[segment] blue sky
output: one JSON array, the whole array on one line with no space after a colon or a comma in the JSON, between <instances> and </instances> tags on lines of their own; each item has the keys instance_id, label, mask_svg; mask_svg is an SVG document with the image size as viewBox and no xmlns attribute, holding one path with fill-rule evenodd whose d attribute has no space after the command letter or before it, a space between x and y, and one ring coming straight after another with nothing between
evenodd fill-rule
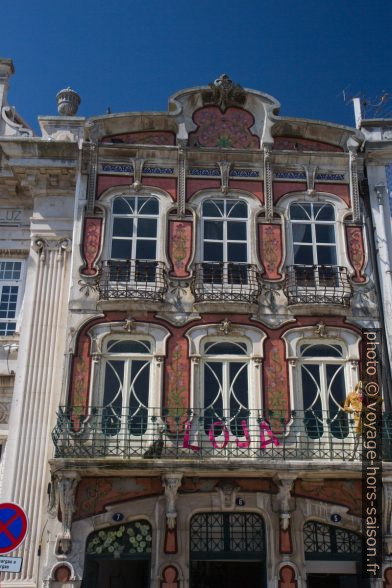
<instances>
[{"instance_id":1,"label":"blue sky","mask_svg":"<svg viewBox=\"0 0 392 588\"><path fill-rule=\"evenodd\" d=\"M109 105L113 112L148 110L166 110L168 97L182 88L207 84L224 72L243 86L271 94L281 102L281 115L320 119L348 125L354 125L352 106L344 103L342 91L353 94L361 92L373 100L385 91L392 93L392 3L388 0L177 0L64 0L60 2L44 0L1 0L0 56L13 58L16 72L12 79L9 100L26 120L37 129L37 115L56 115L55 95L60 89L70 85L81 94L82 101L78 114L84 116L103 114ZM392 115L392 95L389 107Z\"/></svg>"}]
</instances>

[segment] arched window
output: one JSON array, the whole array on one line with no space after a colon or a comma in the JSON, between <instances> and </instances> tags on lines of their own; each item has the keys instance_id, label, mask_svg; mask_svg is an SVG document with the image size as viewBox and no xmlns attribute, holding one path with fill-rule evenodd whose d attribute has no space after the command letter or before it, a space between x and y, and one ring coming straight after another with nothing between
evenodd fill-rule
<instances>
[{"instance_id":1,"label":"arched window","mask_svg":"<svg viewBox=\"0 0 392 588\"><path fill-rule=\"evenodd\" d=\"M349 422L347 413L342 408L346 397L345 352L341 343L330 343L310 342L300 344L299 353L301 377L302 399L306 432L312 438L321 438L326 432L327 425L332 438L343 439L349 435Z\"/></svg>"},{"instance_id":2,"label":"arched window","mask_svg":"<svg viewBox=\"0 0 392 588\"><path fill-rule=\"evenodd\" d=\"M204 343L203 376L203 395L204 425L205 431L208 435L212 424L218 421L226 423L232 435L237 436L243 436L242 421L248 418L249 412L249 353L247 343L241 341L231 340L209 341ZM215 436L222 434L218 426L214 431Z\"/></svg>"},{"instance_id":3,"label":"arched window","mask_svg":"<svg viewBox=\"0 0 392 588\"><path fill-rule=\"evenodd\" d=\"M152 357L152 343L147 339L113 339L107 340L102 358L103 381L102 400L102 433L107 436L123 436L124 438L144 435L147 431L148 421L150 386L150 372Z\"/></svg>"},{"instance_id":4,"label":"arched window","mask_svg":"<svg viewBox=\"0 0 392 588\"><path fill-rule=\"evenodd\" d=\"M342 560L361 561L363 539L360 535L350 530L326 524L316 521L309 521L305 523L303 530L304 536L305 560Z\"/></svg>"}]
</instances>

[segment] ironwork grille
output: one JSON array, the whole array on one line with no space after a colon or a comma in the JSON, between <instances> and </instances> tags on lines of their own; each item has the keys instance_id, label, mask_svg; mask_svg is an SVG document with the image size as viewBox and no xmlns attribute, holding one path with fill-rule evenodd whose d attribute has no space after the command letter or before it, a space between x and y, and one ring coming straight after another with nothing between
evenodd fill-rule
<instances>
[{"instance_id":1,"label":"ironwork grille","mask_svg":"<svg viewBox=\"0 0 392 588\"><path fill-rule=\"evenodd\" d=\"M351 531L330 525L328 525L315 521L309 521L304 526L304 536L305 558L318 560L322 559L333 560L360 560L362 552L362 540L361 536Z\"/></svg>"},{"instance_id":2,"label":"ironwork grille","mask_svg":"<svg viewBox=\"0 0 392 588\"><path fill-rule=\"evenodd\" d=\"M163 300L167 287L166 272L165 265L162 261L136 259L132 260L107 260L102 262L97 282L97 287L100 300L119 299L142 299L146 300L159 301Z\"/></svg>"},{"instance_id":3,"label":"ironwork grille","mask_svg":"<svg viewBox=\"0 0 392 588\"><path fill-rule=\"evenodd\" d=\"M195 264L194 273L194 277L191 283L191 288L196 302L211 301L227 301L238 302L257 303L261 288L259 272L256 265L244 263L209 262Z\"/></svg>"},{"instance_id":4,"label":"ironwork grille","mask_svg":"<svg viewBox=\"0 0 392 588\"><path fill-rule=\"evenodd\" d=\"M198 513L192 517L190 529L190 550L192 559L233 559L239 556L243 559L262 559L265 554L265 529L262 517L254 513Z\"/></svg>"},{"instance_id":5,"label":"ironwork grille","mask_svg":"<svg viewBox=\"0 0 392 588\"><path fill-rule=\"evenodd\" d=\"M288 305L297 304L318 304L318 303L348 306L353 295L353 291L349 279L347 268L340 266L333 266L321 265L305 266L298 265L287 267L284 292L288 300Z\"/></svg>"},{"instance_id":6,"label":"ironwork grille","mask_svg":"<svg viewBox=\"0 0 392 588\"><path fill-rule=\"evenodd\" d=\"M147 520L142 519L134 522L110 527L91 533L87 539L86 554L89 558L109 558L118 559L133 558L142 559L143 557L147 558L151 552L152 538L152 531L151 526Z\"/></svg>"}]
</instances>

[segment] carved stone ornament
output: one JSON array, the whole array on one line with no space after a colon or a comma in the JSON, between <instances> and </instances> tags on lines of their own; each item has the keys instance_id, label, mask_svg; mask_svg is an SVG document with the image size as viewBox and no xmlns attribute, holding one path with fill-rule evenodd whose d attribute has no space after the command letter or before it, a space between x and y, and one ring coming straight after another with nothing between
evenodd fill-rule
<instances>
[{"instance_id":1,"label":"carved stone ornament","mask_svg":"<svg viewBox=\"0 0 392 588\"><path fill-rule=\"evenodd\" d=\"M163 476L162 480L164 488L166 500L166 509L167 527L170 529L174 529L176 525L177 513L176 509L176 505L177 493L180 486L181 486L183 474L181 473L171 473Z\"/></svg>"},{"instance_id":2,"label":"carved stone ornament","mask_svg":"<svg viewBox=\"0 0 392 588\"><path fill-rule=\"evenodd\" d=\"M219 331L225 335L229 335L231 333L232 329L232 324L230 320L229 321L227 317L225 317L225 319L221 321L221 322L219 326Z\"/></svg>"},{"instance_id":3,"label":"carved stone ornament","mask_svg":"<svg viewBox=\"0 0 392 588\"><path fill-rule=\"evenodd\" d=\"M34 250L38 253L40 262L46 262L47 253L55 251L57 252L57 260L59 261L63 259L63 253L71 251L71 241L69 238L65 238L58 240L48 240L41 237L38 237L34 239L32 246Z\"/></svg>"},{"instance_id":4,"label":"carved stone ornament","mask_svg":"<svg viewBox=\"0 0 392 588\"><path fill-rule=\"evenodd\" d=\"M215 488L219 496L221 503L221 509L223 510L228 509L232 510L235 506L235 504L237 493L240 488L239 486L235 486L231 481L226 480L219 483Z\"/></svg>"},{"instance_id":5,"label":"carved stone ornament","mask_svg":"<svg viewBox=\"0 0 392 588\"><path fill-rule=\"evenodd\" d=\"M137 191L139 191L142 187L142 174L144 163L144 159L136 157L131 160L133 165L134 173L134 181L131 187Z\"/></svg>"},{"instance_id":6,"label":"carved stone ornament","mask_svg":"<svg viewBox=\"0 0 392 588\"><path fill-rule=\"evenodd\" d=\"M83 280L79 280L78 283L79 287L79 291L86 297L90 297L89 296L97 291L97 284L95 279L93 280L89 280L87 281Z\"/></svg>"},{"instance_id":7,"label":"carved stone ornament","mask_svg":"<svg viewBox=\"0 0 392 588\"><path fill-rule=\"evenodd\" d=\"M79 95L69 87L62 90L56 95L57 102L57 106L59 114L63 116L75 116L77 112L81 99Z\"/></svg>"},{"instance_id":8,"label":"carved stone ornament","mask_svg":"<svg viewBox=\"0 0 392 588\"><path fill-rule=\"evenodd\" d=\"M57 538L56 547L56 552L60 555L65 555L71 552L72 547L71 532L72 520L75 507L75 496L76 490L80 477L78 473L74 472L68 472L66 473L61 473L57 475L57 480L59 503L62 519L62 528L60 533Z\"/></svg>"},{"instance_id":9,"label":"carved stone ornament","mask_svg":"<svg viewBox=\"0 0 392 588\"><path fill-rule=\"evenodd\" d=\"M230 106L242 106L245 104L246 94L242 87L238 84L234 84L227 74L223 74L213 82L209 84L209 89L202 91L202 96L203 104L216 104L223 112Z\"/></svg>"},{"instance_id":10,"label":"carved stone ornament","mask_svg":"<svg viewBox=\"0 0 392 588\"><path fill-rule=\"evenodd\" d=\"M280 514L280 526L285 532L288 528L290 523L291 513L294 509L292 504L293 500L291 496L291 492L295 480L295 476L290 478L285 478L281 479L278 492L276 499L278 505L278 509Z\"/></svg>"},{"instance_id":11,"label":"carved stone ornament","mask_svg":"<svg viewBox=\"0 0 392 588\"><path fill-rule=\"evenodd\" d=\"M314 334L321 338L327 337L328 335L327 327L326 324L322 321L320 321L316 326L314 330Z\"/></svg>"},{"instance_id":12,"label":"carved stone ornament","mask_svg":"<svg viewBox=\"0 0 392 588\"><path fill-rule=\"evenodd\" d=\"M232 163L225 161L223 162L218 162L218 165L220 169L221 175L221 192L226 195L228 193L229 187L229 176Z\"/></svg>"},{"instance_id":13,"label":"carved stone ornament","mask_svg":"<svg viewBox=\"0 0 392 588\"><path fill-rule=\"evenodd\" d=\"M124 321L123 326L124 330L130 333L134 330L135 326L135 322L134 318L129 315L128 315Z\"/></svg>"}]
</instances>

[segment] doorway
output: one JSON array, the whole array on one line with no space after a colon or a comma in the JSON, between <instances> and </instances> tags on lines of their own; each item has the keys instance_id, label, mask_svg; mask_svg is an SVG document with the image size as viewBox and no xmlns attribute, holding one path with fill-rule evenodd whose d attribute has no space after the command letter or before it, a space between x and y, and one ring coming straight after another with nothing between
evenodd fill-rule
<instances>
[{"instance_id":1,"label":"doorway","mask_svg":"<svg viewBox=\"0 0 392 588\"><path fill-rule=\"evenodd\" d=\"M83 576L82 588L128 588L131 584L133 588L150 588L150 559L152 548L152 531L151 524L145 518L134 521L101 529L90 534L87 539L85 565Z\"/></svg>"},{"instance_id":2,"label":"doorway","mask_svg":"<svg viewBox=\"0 0 392 588\"><path fill-rule=\"evenodd\" d=\"M205 512L196 514L191 518L190 531L190 588L215 588L220 585L226 588L266 588L266 555L265 528L263 519L260 515L250 512Z\"/></svg>"},{"instance_id":3,"label":"doorway","mask_svg":"<svg viewBox=\"0 0 392 588\"><path fill-rule=\"evenodd\" d=\"M83 588L127 588L132 582L132 588L149 588L149 576L150 566L148 560L135 560L93 559L87 561L84 575Z\"/></svg>"},{"instance_id":4,"label":"doorway","mask_svg":"<svg viewBox=\"0 0 392 588\"><path fill-rule=\"evenodd\" d=\"M261 562L243 561L219 561L192 561L191 566L191 579L190 588L215 588L218 586L224 586L224 588L238 588L239 585L242 588L261 588L264 584L263 566Z\"/></svg>"},{"instance_id":5,"label":"doorway","mask_svg":"<svg viewBox=\"0 0 392 588\"><path fill-rule=\"evenodd\" d=\"M369 588L369 580L363 579L358 575L348 574L307 574L307 588Z\"/></svg>"}]
</instances>

